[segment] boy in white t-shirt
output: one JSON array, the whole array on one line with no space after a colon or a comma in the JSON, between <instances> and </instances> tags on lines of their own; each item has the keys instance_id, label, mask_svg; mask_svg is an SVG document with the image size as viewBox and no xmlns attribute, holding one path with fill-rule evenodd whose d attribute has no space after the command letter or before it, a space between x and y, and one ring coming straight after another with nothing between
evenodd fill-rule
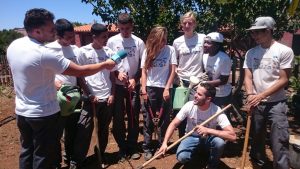
<instances>
[{"instance_id":1,"label":"boy in white t-shirt","mask_svg":"<svg viewBox=\"0 0 300 169\"><path fill-rule=\"evenodd\" d=\"M108 142L109 126L112 116L112 105L114 101L115 89L114 73L109 70L102 70L95 74L90 76L85 77L86 84L88 89L86 94L89 98L89 100L84 101L83 109L81 115L79 123L83 124L77 128L80 132L78 135L77 147L76 152L81 154L77 154L76 159L72 160L70 164L76 165L78 167L82 167L82 164L87 154L89 147L91 139L94 124L93 123L93 106L95 106L96 115L98 119L98 126L99 130L98 137L100 144L101 157L104 157L104 153ZM78 58L79 64L83 65L87 65L97 63L101 63L110 58L115 54L110 48L106 47L106 45L108 38L108 30L106 26L101 24L96 23L92 25L91 30L93 41L92 43L82 47L80 49L81 52Z\"/></svg>"},{"instance_id":2,"label":"boy in white t-shirt","mask_svg":"<svg viewBox=\"0 0 300 169\"><path fill-rule=\"evenodd\" d=\"M137 145L139 130L139 114L141 106L140 101L140 79L141 75L140 66L140 62L144 48L144 43L141 39L131 33L134 26L133 19L126 13L121 13L118 17L118 28L120 33L108 39L107 46L115 52L123 49L127 51L127 56L121 63L119 68L116 72L116 93L113 114L113 127L112 131L119 148L119 160L124 161L126 156L129 155L131 159L139 159L140 157ZM127 115L128 122L127 126L127 130L128 134L126 135L125 115Z\"/></svg>"},{"instance_id":3,"label":"boy in white t-shirt","mask_svg":"<svg viewBox=\"0 0 300 169\"><path fill-rule=\"evenodd\" d=\"M206 125L202 126L199 125L220 110L220 107L211 102L216 92L216 88L209 84L201 83L198 87L194 97L194 101L190 101L185 104L170 124L167 129L163 143L161 147L157 153L161 153L165 154L167 147L168 142L177 126L186 118L187 120L186 132L190 132L192 130L196 127L197 128L194 133L186 138L182 141L177 149L176 157L179 162L184 164L188 162L192 159L195 152L200 146L200 145L204 145L207 150L209 150L210 156L208 163L208 169L217 169L222 155L225 144L224 140L235 141L236 139L236 135L233 128L230 123L226 115L222 114L218 116ZM221 127L221 131L216 129L217 125Z\"/></svg>"},{"instance_id":4,"label":"boy in white t-shirt","mask_svg":"<svg viewBox=\"0 0 300 169\"><path fill-rule=\"evenodd\" d=\"M289 140L287 110L285 88L288 84L288 80L290 76L294 55L292 49L284 45L279 43L273 39L273 31L276 23L272 17L266 16L268 17L258 17L248 30L251 36L256 42L259 45L251 49L246 53L244 65L245 73L245 78L244 83L247 96L247 105L252 108L252 138L250 156L252 161L261 166L264 165L266 158L265 148L266 140L266 131L267 123L270 123L270 135L271 149L273 153L273 169L289 169Z\"/></svg>"},{"instance_id":5,"label":"boy in white t-shirt","mask_svg":"<svg viewBox=\"0 0 300 169\"><path fill-rule=\"evenodd\" d=\"M78 47L72 44L75 44L75 37L74 28L71 22L65 19L58 19L55 23L56 32L57 40L53 42L46 45L47 47L52 49L53 53L56 53L56 55L62 55L66 58L74 62L74 63L78 63L77 58L79 51ZM74 112L67 116L61 116L60 122L56 125L61 124L61 129L60 138L64 130L64 148L65 150L64 159L68 166L70 165L70 160L74 158L74 154L73 153L76 146L75 143L77 131L77 123L80 117L80 113L74 113ZM77 86L77 77L60 74L56 74L55 79L55 85L58 90L64 85L73 86ZM59 156L58 163L58 167L61 160L61 156ZM61 153L60 145L59 147L58 153Z\"/></svg>"},{"instance_id":6,"label":"boy in white t-shirt","mask_svg":"<svg viewBox=\"0 0 300 169\"><path fill-rule=\"evenodd\" d=\"M226 53L222 51L224 38L222 34L217 32L212 32L207 35L205 39L204 46L204 51L203 60L204 70L208 76L208 80L201 83L206 83L210 84L216 88L216 95L213 100L212 102L220 107L224 107L230 103L231 99L231 91L232 87L230 83L228 81L230 75L231 67L232 63L230 58ZM227 115L229 119L230 116Z\"/></svg>"}]
</instances>

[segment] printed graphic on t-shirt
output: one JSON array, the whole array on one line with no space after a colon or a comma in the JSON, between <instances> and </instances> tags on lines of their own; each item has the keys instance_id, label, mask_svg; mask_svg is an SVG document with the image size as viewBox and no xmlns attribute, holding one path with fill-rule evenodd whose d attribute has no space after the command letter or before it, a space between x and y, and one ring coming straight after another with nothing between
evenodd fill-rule
<instances>
[{"instance_id":1,"label":"printed graphic on t-shirt","mask_svg":"<svg viewBox=\"0 0 300 169\"><path fill-rule=\"evenodd\" d=\"M136 46L131 46L133 47L124 47L124 49L125 49L127 53L127 57L130 57L128 58L133 57L135 56Z\"/></svg>"},{"instance_id":2,"label":"printed graphic on t-shirt","mask_svg":"<svg viewBox=\"0 0 300 169\"><path fill-rule=\"evenodd\" d=\"M280 67L278 60L278 57L274 56L272 57L274 58L264 58L260 59L254 58L253 63L253 69L259 69L270 70L279 69Z\"/></svg>"},{"instance_id":3,"label":"printed graphic on t-shirt","mask_svg":"<svg viewBox=\"0 0 300 169\"><path fill-rule=\"evenodd\" d=\"M162 57L164 58L159 58L155 59L152 65L152 67L162 67L166 66L167 62L167 57Z\"/></svg>"},{"instance_id":4,"label":"printed graphic on t-shirt","mask_svg":"<svg viewBox=\"0 0 300 169\"><path fill-rule=\"evenodd\" d=\"M92 64L99 63L106 61L109 57L106 55L102 55L104 54L103 52L101 56L96 55L98 54L94 52L91 56L90 54L88 58L87 57L88 61L88 64Z\"/></svg>"},{"instance_id":5,"label":"printed graphic on t-shirt","mask_svg":"<svg viewBox=\"0 0 300 169\"><path fill-rule=\"evenodd\" d=\"M192 45L185 47L181 47L180 52L181 56L191 56L192 54L196 54L201 52L200 48L202 47L199 45L200 43L196 45Z\"/></svg>"}]
</instances>

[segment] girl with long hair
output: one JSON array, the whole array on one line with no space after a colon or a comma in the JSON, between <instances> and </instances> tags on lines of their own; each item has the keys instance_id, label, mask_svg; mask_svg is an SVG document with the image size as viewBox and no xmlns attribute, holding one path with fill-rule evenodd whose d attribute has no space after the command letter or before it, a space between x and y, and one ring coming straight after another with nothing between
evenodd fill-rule
<instances>
[{"instance_id":1,"label":"girl with long hair","mask_svg":"<svg viewBox=\"0 0 300 169\"><path fill-rule=\"evenodd\" d=\"M149 160L153 156L154 148L150 145L152 140L152 135L155 129L158 136L158 141L160 145L163 140L165 133L170 121L170 112L171 108L170 95L173 82L175 74L175 70L177 63L176 57L175 50L172 46L167 45L167 30L165 27L157 26L151 30L146 42L146 46L143 54L141 62L142 74L141 80L142 86L142 95L144 102L145 110L143 115L144 117L144 125L143 129L144 141L143 147L145 154L144 153L145 160Z\"/></svg>"}]
</instances>

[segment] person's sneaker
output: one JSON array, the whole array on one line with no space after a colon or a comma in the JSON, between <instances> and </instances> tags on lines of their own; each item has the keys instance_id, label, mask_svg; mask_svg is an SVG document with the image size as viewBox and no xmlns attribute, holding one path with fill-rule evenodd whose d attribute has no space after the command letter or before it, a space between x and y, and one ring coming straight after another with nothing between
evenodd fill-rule
<instances>
[{"instance_id":1,"label":"person's sneaker","mask_svg":"<svg viewBox=\"0 0 300 169\"><path fill-rule=\"evenodd\" d=\"M144 154L144 158L146 161L150 160L153 156L151 152L145 152Z\"/></svg>"},{"instance_id":2,"label":"person's sneaker","mask_svg":"<svg viewBox=\"0 0 300 169\"><path fill-rule=\"evenodd\" d=\"M141 155L137 152L135 152L131 154L131 159L135 160L139 159Z\"/></svg>"}]
</instances>

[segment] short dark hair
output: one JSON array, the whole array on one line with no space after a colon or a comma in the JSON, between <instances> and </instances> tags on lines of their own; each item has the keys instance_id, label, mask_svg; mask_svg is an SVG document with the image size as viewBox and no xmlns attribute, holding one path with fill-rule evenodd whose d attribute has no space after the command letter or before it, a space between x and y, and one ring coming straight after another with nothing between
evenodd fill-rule
<instances>
[{"instance_id":1,"label":"short dark hair","mask_svg":"<svg viewBox=\"0 0 300 169\"><path fill-rule=\"evenodd\" d=\"M65 32L74 32L74 28L71 22L66 19L62 18L63 19L58 19L55 23L56 32L57 36L62 37L64 36Z\"/></svg>"},{"instance_id":2,"label":"short dark hair","mask_svg":"<svg viewBox=\"0 0 300 169\"><path fill-rule=\"evenodd\" d=\"M54 16L51 12L45 9L41 8L34 8L29 10L28 10L25 15L24 23L24 27L27 32L29 32L36 28L38 28L45 25L47 21L53 21L55 17Z\"/></svg>"},{"instance_id":3,"label":"short dark hair","mask_svg":"<svg viewBox=\"0 0 300 169\"><path fill-rule=\"evenodd\" d=\"M96 36L104 32L107 32L108 30L106 26L102 24L96 23L92 25L91 30L92 35L95 35Z\"/></svg>"},{"instance_id":4,"label":"short dark hair","mask_svg":"<svg viewBox=\"0 0 300 169\"><path fill-rule=\"evenodd\" d=\"M121 13L120 15L119 13L118 20L118 24L124 24L133 23L133 20L128 13Z\"/></svg>"},{"instance_id":5,"label":"short dark hair","mask_svg":"<svg viewBox=\"0 0 300 169\"><path fill-rule=\"evenodd\" d=\"M199 84L202 88L203 86L206 90L205 95L207 96L205 97L210 97L214 98L216 93L216 88L210 84L206 83L201 83Z\"/></svg>"}]
</instances>

